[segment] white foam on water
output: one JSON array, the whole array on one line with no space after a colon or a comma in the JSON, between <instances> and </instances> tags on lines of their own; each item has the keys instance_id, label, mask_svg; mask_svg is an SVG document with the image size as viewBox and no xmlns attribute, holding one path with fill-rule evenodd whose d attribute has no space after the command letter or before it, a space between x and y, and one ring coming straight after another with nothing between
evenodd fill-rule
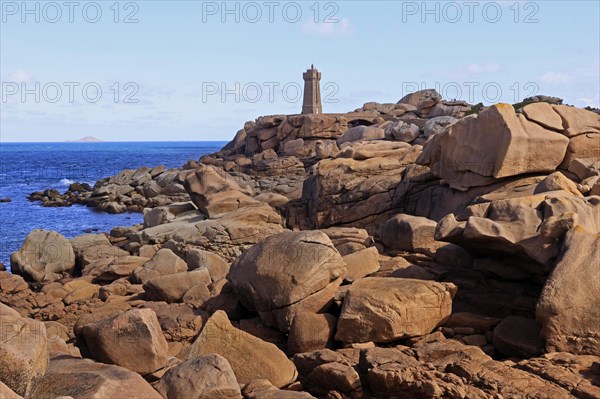
<instances>
[{"instance_id":1,"label":"white foam on water","mask_svg":"<svg viewBox=\"0 0 600 399\"><path fill-rule=\"evenodd\" d=\"M68 186L74 183L74 181L70 180L65 178L60 180L60 184L64 186Z\"/></svg>"}]
</instances>

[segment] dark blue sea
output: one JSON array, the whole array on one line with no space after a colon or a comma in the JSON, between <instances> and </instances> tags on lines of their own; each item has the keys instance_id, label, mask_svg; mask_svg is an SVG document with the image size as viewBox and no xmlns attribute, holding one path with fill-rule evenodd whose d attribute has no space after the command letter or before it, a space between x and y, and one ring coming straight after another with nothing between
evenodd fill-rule
<instances>
[{"instance_id":1,"label":"dark blue sea","mask_svg":"<svg viewBox=\"0 0 600 399\"><path fill-rule=\"evenodd\" d=\"M115 215L99 212L81 205L58 208L46 208L27 200L27 196L32 192L52 188L65 192L71 182L86 182L93 186L96 181L115 174L124 169L133 169L143 166L153 166L164 165L168 168L181 166L189 159L198 160L202 155L217 151L224 146L227 142L103 142L99 143L0 143L0 198L11 198L12 202L0 203L0 261L8 267L10 254L19 249L29 232L37 228L57 231L69 238L88 232L108 232L112 227L133 225L142 222L142 215L138 213L130 213Z\"/></svg>"}]
</instances>

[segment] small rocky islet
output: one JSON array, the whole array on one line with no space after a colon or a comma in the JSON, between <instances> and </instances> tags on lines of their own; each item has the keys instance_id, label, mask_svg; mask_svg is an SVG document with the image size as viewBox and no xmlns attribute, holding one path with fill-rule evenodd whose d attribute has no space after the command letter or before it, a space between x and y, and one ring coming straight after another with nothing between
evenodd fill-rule
<instances>
[{"instance_id":1,"label":"small rocky islet","mask_svg":"<svg viewBox=\"0 0 600 399\"><path fill-rule=\"evenodd\" d=\"M353 398L600 398L600 114L562 104L556 98L537 96L515 106L503 104L477 108L461 101L446 101L432 89L404 96L397 104L369 103L347 114L266 115L246 124L222 150L169 171L159 166L127 170L89 186L74 183L65 194L47 190L30 196L48 206L83 204L108 212L143 211L144 224L115 228L108 234L85 234L69 240L54 231L34 230L11 259L12 273L0 270L0 396L4 398Z\"/></svg>"}]
</instances>

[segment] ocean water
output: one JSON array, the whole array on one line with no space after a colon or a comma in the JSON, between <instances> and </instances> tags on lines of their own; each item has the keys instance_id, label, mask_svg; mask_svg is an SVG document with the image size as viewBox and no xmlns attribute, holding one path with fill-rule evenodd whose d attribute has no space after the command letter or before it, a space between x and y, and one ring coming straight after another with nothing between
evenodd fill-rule
<instances>
[{"instance_id":1,"label":"ocean water","mask_svg":"<svg viewBox=\"0 0 600 399\"><path fill-rule=\"evenodd\" d=\"M164 165L168 168L179 167L190 159L198 160L202 155L217 151L224 146L227 142L102 142L100 143L0 143L0 198L11 198L12 202L0 203L0 261L8 267L10 254L19 249L30 231L37 228L57 231L69 238L88 232L107 232L115 226L127 226L142 222L142 215L138 213L129 213L114 215L100 212L82 205L74 205L70 207L48 208L40 206L38 202L28 202L27 197L31 192L52 188L65 192L71 182L86 182L93 186L96 181L115 174L124 169L135 169L141 166L153 166Z\"/></svg>"}]
</instances>

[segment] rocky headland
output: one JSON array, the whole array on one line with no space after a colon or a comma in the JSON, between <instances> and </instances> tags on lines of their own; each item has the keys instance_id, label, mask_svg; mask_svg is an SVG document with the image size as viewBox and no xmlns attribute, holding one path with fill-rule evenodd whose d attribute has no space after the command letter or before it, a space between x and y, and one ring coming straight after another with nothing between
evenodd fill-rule
<instances>
[{"instance_id":1,"label":"rocky headland","mask_svg":"<svg viewBox=\"0 0 600 399\"><path fill-rule=\"evenodd\" d=\"M110 212L143 211L144 224L114 228L109 234L86 234L69 240L53 231L34 230L11 259L12 273L0 270L0 397L15 398L353 398L600 398L600 114L566 105L551 97L532 98L517 105L472 106L462 101L444 101L436 91L426 90L407 95L396 104L369 103L350 113L263 116L247 123L222 150L176 169L149 167L125 171L90 186L74 183L65 194L49 190L31 195L47 206L82 204Z\"/></svg>"}]
</instances>

